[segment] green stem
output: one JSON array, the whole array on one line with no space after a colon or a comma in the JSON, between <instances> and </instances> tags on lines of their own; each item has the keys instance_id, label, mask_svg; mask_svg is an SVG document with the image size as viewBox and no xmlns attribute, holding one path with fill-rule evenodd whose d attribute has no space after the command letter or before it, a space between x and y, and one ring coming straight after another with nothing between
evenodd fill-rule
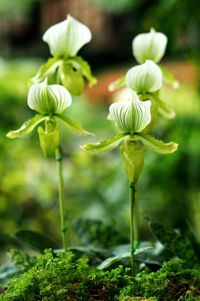
<instances>
[{"instance_id":1,"label":"green stem","mask_svg":"<svg viewBox=\"0 0 200 301\"><path fill-rule=\"evenodd\" d=\"M138 243L138 225L139 219L138 204L136 194L136 184L133 182L129 182L129 191L130 209L130 244L131 262L131 271L133 275L134 273L134 253L137 247Z\"/></svg>"},{"instance_id":2,"label":"green stem","mask_svg":"<svg viewBox=\"0 0 200 301\"><path fill-rule=\"evenodd\" d=\"M55 154L55 159L57 163L58 175L58 185L59 197L60 215L60 224L61 228L60 228L62 236L62 242L64 250L66 251L68 247L67 230L66 224L65 221L65 216L64 211L65 213L64 204L64 188L63 181L62 162L63 158L62 156L61 149L59 148L57 148Z\"/></svg>"}]
</instances>

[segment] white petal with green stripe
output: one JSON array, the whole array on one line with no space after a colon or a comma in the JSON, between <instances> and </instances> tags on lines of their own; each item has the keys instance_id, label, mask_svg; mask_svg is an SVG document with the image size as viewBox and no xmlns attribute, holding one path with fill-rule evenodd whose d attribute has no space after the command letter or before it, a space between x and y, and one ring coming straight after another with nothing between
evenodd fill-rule
<instances>
[{"instance_id":1,"label":"white petal with green stripe","mask_svg":"<svg viewBox=\"0 0 200 301\"><path fill-rule=\"evenodd\" d=\"M135 92L130 90L130 97L128 101L117 102L112 104L109 109L109 114L108 118L113 121L115 121L118 128L122 131L126 133L131 133L140 132L149 124L151 120L151 116L150 109L151 103L149 100L141 102Z\"/></svg>"},{"instance_id":2,"label":"white petal with green stripe","mask_svg":"<svg viewBox=\"0 0 200 301\"><path fill-rule=\"evenodd\" d=\"M47 81L45 78L44 82L32 85L30 89L29 88L28 99L28 106L32 109L36 111L41 114L59 114L61 113L67 108L71 105L72 99L70 94L67 90L67 89L60 85L47 85Z\"/></svg>"},{"instance_id":3,"label":"white petal with green stripe","mask_svg":"<svg viewBox=\"0 0 200 301\"><path fill-rule=\"evenodd\" d=\"M161 89L162 85L162 73L158 65L156 65L153 61L149 60L147 60L144 64L136 66L132 68L127 72L126 77L126 82L127 86L138 93L145 93L149 92L151 93Z\"/></svg>"},{"instance_id":4,"label":"white petal with green stripe","mask_svg":"<svg viewBox=\"0 0 200 301\"><path fill-rule=\"evenodd\" d=\"M164 55L167 43L167 38L165 34L158 32L157 32L153 29L151 29L149 33L143 33L136 36L133 40L132 45L133 49L133 53L137 61L141 64L145 62L147 60L151 60L157 63L160 61L163 56Z\"/></svg>"},{"instance_id":5,"label":"white petal with green stripe","mask_svg":"<svg viewBox=\"0 0 200 301\"><path fill-rule=\"evenodd\" d=\"M92 37L90 29L86 26L69 15L68 15L66 20L52 26L44 33L43 37L43 41L49 45L50 51L53 56L62 57L75 56L82 46L83 46L90 41Z\"/></svg>"}]
</instances>

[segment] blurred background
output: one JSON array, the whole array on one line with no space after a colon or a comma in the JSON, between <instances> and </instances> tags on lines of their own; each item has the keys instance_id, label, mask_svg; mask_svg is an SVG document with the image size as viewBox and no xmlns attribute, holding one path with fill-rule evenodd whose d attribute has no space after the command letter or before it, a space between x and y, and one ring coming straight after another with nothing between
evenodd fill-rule
<instances>
[{"instance_id":1,"label":"blurred background","mask_svg":"<svg viewBox=\"0 0 200 301\"><path fill-rule=\"evenodd\" d=\"M82 96L74 98L73 106L67 111L86 128L96 134L96 138L80 138L63 129L62 139L65 158L64 167L66 210L72 229L70 233L72 244L82 244L81 236L82 218L100 220L113 227L123 234L123 239L129 241L128 184L123 167L123 163L118 150L97 156L91 156L79 148L80 145L89 141L99 141L117 132L107 118L108 108L115 96L108 91L108 85L136 63L132 54L131 40L139 33L148 31L151 27L166 34L169 40L165 58L162 62L175 76L181 83L179 90L173 90L166 85L163 92L164 99L177 112L177 118L172 121L160 119L160 124L156 131L156 135L166 141L172 140L180 144L176 154L163 156L147 152L144 169L139 185L141 190L139 194L141 217L141 231L140 236L142 240L153 240L147 226L146 217L151 217L171 228L178 228L184 230L189 227L200 238L200 93L200 77L199 73L200 57L200 8L198 0L111 0L0 0L0 229L0 251L3 252L11 246L8 237L21 229L36 230L49 236L59 243L59 220L56 167L53 159L45 159L40 149L36 132L23 139L10 140L5 137L7 131L17 128L35 113L29 110L26 103L29 79L34 76L39 67L49 56L48 46L42 41L42 35L48 27L65 19L68 13L91 28L93 35L92 41L79 52L90 64L94 74L98 79L98 84L93 88L86 88Z\"/></svg>"}]
</instances>

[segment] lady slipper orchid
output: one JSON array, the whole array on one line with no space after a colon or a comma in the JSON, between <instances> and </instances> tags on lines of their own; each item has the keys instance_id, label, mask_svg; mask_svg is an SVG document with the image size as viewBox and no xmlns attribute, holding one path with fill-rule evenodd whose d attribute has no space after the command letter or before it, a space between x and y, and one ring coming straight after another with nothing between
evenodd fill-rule
<instances>
[{"instance_id":1,"label":"lady slipper orchid","mask_svg":"<svg viewBox=\"0 0 200 301\"><path fill-rule=\"evenodd\" d=\"M43 37L43 41L49 45L51 56L61 57L65 57L64 58L72 56L76 56L78 52L84 45L90 41L92 37L90 29L86 26L69 15L68 15L66 20L52 26L44 33Z\"/></svg>"},{"instance_id":2,"label":"lady slipper orchid","mask_svg":"<svg viewBox=\"0 0 200 301\"><path fill-rule=\"evenodd\" d=\"M144 128L150 123L151 119L151 115L150 110L151 102L149 101L143 101L145 102L140 101L136 93L132 91L130 91L130 98L128 101L122 102L113 103L110 107L109 110L109 119L116 122L118 128L123 132L132 134L143 131Z\"/></svg>"},{"instance_id":3,"label":"lady slipper orchid","mask_svg":"<svg viewBox=\"0 0 200 301\"><path fill-rule=\"evenodd\" d=\"M165 34L158 32L157 32L153 29L151 29L149 33L143 33L138 35L134 38L132 43L133 53L138 63L142 64L143 63L147 60L151 60L157 63L161 60L165 52L166 47L167 43L167 38Z\"/></svg>"},{"instance_id":4,"label":"lady slipper orchid","mask_svg":"<svg viewBox=\"0 0 200 301\"><path fill-rule=\"evenodd\" d=\"M86 26L69 15L68 15L66 20L52 26L44 33L43 37L43 41L49 44L50 52L53 57L49 58L47 62L40 67L36 75L33 77L31 81L33 84L42 82L46 78L54 83L61 84L66 87L69 92L74 95L80 95L84 88L85 80L88 81L90 86L96 85L96 78L93 77L89 64L81 57L77 55L78 51L87 43L91 41L92 35L90 29Z\"/></svg>"},{"instance_id":5,"label":"lady slipper orchid","mask_svg":"<svg viewBox=\"0 0 200 301\"><path fill-rule=\"evenodd\" d=\"M76 132L80 134L90 134L85 130L76 122L70 119L62 113L72 104L72 99L70 94L67 89L62 86L58 85L48 85L46 78L43 83L35 84L29 89L27 102L29 107L39 113L33 117L33 118L27 121L17 130L8 132L7 137L12 138L16 138L21 137L27 135L32 132L37 125L44 121L45 127L44 129L40 127L38 129L39 138L41 147L45 155L48 157L58 148L60 142L59 139L59 121L63 122L63 123Z\"/></svg>"},{"instance_id":6,"label":"lady slipper orchid","mask_svg":"<svg viewBox=\"0 0 200 301\"><path fill-rule=\"evenodd\" d=\"M115 122L117 126L122 132L106 140L96 143L85 144L82 148L94 154L101 152L110 150L116 147L124 140L126 147L130 145L137 145L137 144L141 145L141 143L148 149L155 152L165 154L172 153L177 150L178 145L172 142L168 143L165 143L153 137L142 132L145 128L151 121L151 117L150 108L151 104L149 100L141 102L135 92L130 91L131 97L128 102L118 102L111 105L109 109L110 112L108 116L108 119Z\"/></svg>"},{"instance_id":7,"label":"lady slipper orchid","mask_svg":"<svg viewBox=\"0 0 200 301\"><path fill-rule=\"evenodd\" d=\"M126 82L127 86L138 93L151 93L161 89L162 85L162 73L160 69L153 61L149 60L147 60L144 64L135 66L128 71L126 75Z\"/></svg>"}]
</instances>

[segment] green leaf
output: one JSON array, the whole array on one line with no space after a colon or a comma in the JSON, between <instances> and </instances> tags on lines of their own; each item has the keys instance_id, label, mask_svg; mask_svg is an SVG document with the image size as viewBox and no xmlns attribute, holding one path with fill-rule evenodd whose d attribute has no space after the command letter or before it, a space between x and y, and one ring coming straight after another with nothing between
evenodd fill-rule
<instances>
[{"instance_id":1,"label":"green leaf","mask_svg":"<svg viewBox=\"0 0 200 301\"><path fill-rule=\"evenodd\" d=\"M153 95L152 93L152 96L155 100L158 106L158 111L166 118L170 119L174 118L176 114L173 110L174 109L169 108L167 104L162 100L160 98L155 92Z\"/></svg>"},{"instance_id":2,"label":"green leaf","mask_svg":"<svg viewBox=\"0 0 200 301\"><path fill-rule=\"evenodd\" d=\"M17 240L24 243L30 247L36 250L41 252L41 253L46 249L50 248L54 249L58 249L59 247L55 242L43 235L37 232L33 231L26 230L22 230L20 231L19 231L14 235Z\"/></svg>"},{"instance_id":3,"label":"green leaf","mask_svg":"<svg viewBox=\"0 0 200 301\"><path fill-rule=\"evenodd\" d=\"M187 263L191 263L191 258L192 260L192 265L193 263L198 261L197 257L194 250L191 242L186 235L184 235L179 231L175 230L167 229L161 224L154 220L150 219L149 222L149 226L153 234L158 241L165 247L168 252L169 250L171 256L177 256L182 259L183 259L189 262Z\"/></svg>"},{"instance_id":4,"label":"green leaf","mask_svg":"<svg viewBox=\"0 0 200 301\"><path fill-rule=\"evenodd\" d=\"M69 59L68 61L72 63L73 67L78 70L79 69L81 70L84 77L88 80L89 84L89 86L93 86L97 83L97 79L92 75L91 69L89 65L83 58L79 56L75 56L75 57Z\"/></svg>"},{"instance_id":5,"label":"green leaf","mask_svg":"<svg viewBox=\"0 0 200 301\"><path fill-rule=\"evenodd\" d=\"M77 133L77 134L84 135L93 135L93 134L87 131L77 122L63 115L57 115L59 114L55 115L56 118L61 121L73 131Z\"/></svg>"},{"instance_id":6,"label":"green leaf","mask_svg":"<svg viewBox=\"0 0 200 301\"><path fill-rule=\"evenodd\" d=\"M82 71L81 69L74 69L72 64L67 61L63 61L63 62L60 67L58 73L61 82L63 86L65 86L70 93L74 95L80 95L82 92L84 88L84 80L83 76Z\"/></svg>"},{"instance_id":7,"label":"green leaf","mask_svg":"<svg viewBox=\"0 0 200 301\"><path fill-rule=\"evenodd\" d=\"M38 132L40 144L42 150L45 156L48 158L54 155L55 151L58 147L60 143L60 137L59 133L60 133L58 124L55 120L51 119L52 120L47 120L45 123L45 129L44 129L41 127L38 128Z\"/></svg>"},{"instance_id":8,"label":"green leaf","mask_svg":"<svg viewBox=\"0 0 200 301\"><path fill-rule=\"evenodd\" d=\"M98 269L103 270L101 269L106 269L110 267L114 264L121 261L121 260L125 258L129 258L130 256L130 252L125 252L127 253L122 254L119 256L113 256L108 258L101 263L98 267Z\"/></svg>"},{"instance_id":9,"label":"green leaf","mask_svg":"<svg viewBox=\"0 0 200 301\"><path fill-rule=\"evenodd\" d=\"M109 91L112 92L120 88L125 87L126 83L126 79L124 75L123 77L121 77L115 81L110 84L108 88Z\"/></svg>"},{"instance_id":10,"label":"green leaf","mask_svg":"<svg viewBox=\"0 0 200 301\"><path fill-rule=\"evenodd\" d=\"M122 133L117 135L116 135L110 138L97 143L92 144L86 144L81 147L92 154L96 154L102 152L111 150L117 147L121 142L128 134L124 133Z\"/></svg>"},{"instance_id":11,"label":"green leaf","mask_svg":"<svg viewBox=\"0 0 200 301\"><path fill-rule=\"evenodd\" d=\"M170 72L163 66L159 65L160 69L161 68L163 75L164 81L168 84L170 85L175 89L179 88L179 81L176 80L171 72Z\"/></svg>"},{"instance_id":12,"label":"green leaf","mask_svg":"<svg viewBox=\"0 0 200 301\"><path fill-rule=\"evenodd\" d=\"M37 73L31 80L32 83L39 83L43 81L44 81L44 79L55 72L58 67L61 63L61 60L59 58L55 57L54 57L52 58L51 58L44 64L40 67Z\"/></svg>"},{"instance_id":13,"label":"green leaf","mask_svg":"<svg viewBox=\"0 0 200 301\"><path fill-rule=\"evenodd\" d=\"M172 153L176 151L179 145L173 142L168 143L164 143L164 142L153 137L149 135L147 135L143 133L137 133L133 135L135 136L134 137L140 141L150 150L155 152L164 154L168 154Z\"/></svg>"},{"instance_id":14,"label":"green leaf","mask_svg":"<svg viewBox=\"0 0 200 301\"><path fill-rule=\"evenodd\" d=\"M37 114L31 119L30 119L23 124L18 130L8 132L6 136L9 138L16 138L21 137L27 135L31 132L32 132L35 127L44 120L48 118L48 116L41 115Z\"/></svg>"}]
</instances>

